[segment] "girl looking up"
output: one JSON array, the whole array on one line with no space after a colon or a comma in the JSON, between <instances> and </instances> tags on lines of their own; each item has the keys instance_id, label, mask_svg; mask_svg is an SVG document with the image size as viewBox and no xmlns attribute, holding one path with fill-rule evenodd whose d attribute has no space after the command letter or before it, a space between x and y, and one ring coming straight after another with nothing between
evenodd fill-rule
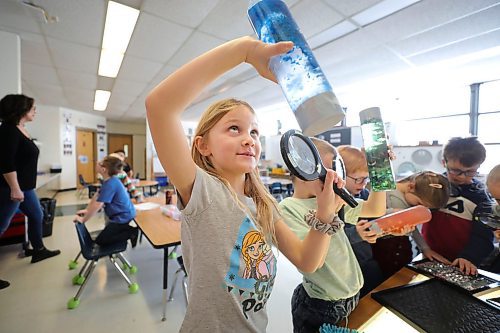
<instances>
[{"instance_id":1,"label":"girl looking up","mask_svg":"<svg viewBox=\"0 0 500 333\"><path fill-rule=\"evenodd\" d=\"M288 228L279 215L276 202L261 181L257 167L261 150L258 126L254 110L245 102L234 99L223 100L210 106L200 118L190 153L181 123L181 114L209 84L226 72L244 62L251 64L263 77L276 81L268 66L270 57L289 51L294 44L287 42L266 44L248 37L243 37L226 43L196 58L172 74L157 86L146 98L147 117L159 158L165 170L178 192L178 205L182 212L181 238L185 265L188 273L189 302L181 331L186 332L215 331L248 332L265 332L267 323L266 304L275 280L275 257L266 253L266 260L256 253L273 244L294 264L302 271L312 272L322 265L330 240L328 233L338 220L335 214L335 208L339 200L333 192L333 182L343 187L343 181L330 169L323 186L319 184L314 188L318 199L317 210L308 221L312 229L302 241ZM255 243L253 248L242 248L246 234L260 232L264 241ZM255 255L255 264L248 266L244 258L246 254ZM261 264L264 259L266 270Z\"/></svg>"}]
</instances>

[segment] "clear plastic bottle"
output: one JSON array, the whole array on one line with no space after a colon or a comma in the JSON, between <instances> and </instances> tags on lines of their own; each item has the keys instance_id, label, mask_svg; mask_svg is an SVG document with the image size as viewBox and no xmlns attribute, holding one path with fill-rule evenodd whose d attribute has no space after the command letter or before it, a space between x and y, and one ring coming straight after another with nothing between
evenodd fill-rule
<instances>
[{"instance_id":1,"label":"clear plastic bottle","mask_svg":"<svg viewBox=\"0 0 500 333\"><path fill-rule=\"evenodd\" d=\"M396 213L389 214L372 221L372 225L370 229L374 231L378 234L387 234L393 232L401 232L405 226L411 227L420 224L428 222L433 217L429 209L421 205L419 205L410 208L395 212Z\"/></svg>"},{"instance_id":2,"label":"clear plastic bottle","mask_svg":"<svg viewBox=\"0 0 500 333\"><path fill-rule=\"evenodd\" d=\"M330 129L342 120L345 116L344 112L333 92L331 87L300 30L292 16L286 4L280 0L249 0L248 16L255 32L261 41L268 43L276 43L282 41L290 41L294 42L294 48L285 54L272 58L270 62L270 68L276 77L293 112L304 134L310 136L317 135Z\"/></svg>"},{"instance_id":3,"label":"clear plastic bottle","mask_svg":"<svg viewBox=\"0 0 500 333\"><path fill-rule=\"evenodd\" d=\"M385 127L378 107L373 107L364 110L359 113L362 133L370 180L371 188L375 191L381 191L394 190L396 186L391 160L389 158Z\"/></svg>"}]
</instances>

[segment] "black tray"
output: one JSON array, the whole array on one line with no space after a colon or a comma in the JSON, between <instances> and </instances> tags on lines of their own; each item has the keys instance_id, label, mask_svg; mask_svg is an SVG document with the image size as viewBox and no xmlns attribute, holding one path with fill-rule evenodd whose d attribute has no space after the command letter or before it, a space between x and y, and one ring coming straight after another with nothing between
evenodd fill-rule
<instances>
[{"instance_id":1,"label":"black tray","mask_svg":"<svg viewBox=\"0 0 500 333\"><path fill-rule=\"evenodd\" d=\"M431 261L425 259L419 261L413 262L407 265L410 269L427 276L436 278L461 288L472 294L474 294L496 288L500 286L500 282L494 279L478 273L476 276L466 275L460 272L458 268Z\"/></svg>"},{"instance_id":2,"label":"black tray","mask_svg":"<svg viewBox=\"0 0 500 333\"><path fill-rule=\"evenodd\" d=\"M487 333L500 331L500 309L477 298L459 288L435 279L425 281L372 293L372 298L393 312L417 330L430 333L465 332L480 332Z\"/></svg>"}]
</instances>

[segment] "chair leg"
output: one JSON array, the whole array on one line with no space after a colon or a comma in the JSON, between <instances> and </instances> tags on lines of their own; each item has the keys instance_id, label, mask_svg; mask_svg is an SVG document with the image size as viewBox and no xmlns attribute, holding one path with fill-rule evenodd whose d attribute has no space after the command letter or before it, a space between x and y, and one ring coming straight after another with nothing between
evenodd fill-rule
<instances>
[{"instance_id":1,"label":"chair leg","mask_svg":"<svg viewBox=\"0 0 500 333\"><path fill-rule=\"evenodd\" d=\"M83 283L80 287L77 293L74 298L75 300L79 300L79 298L85 287L97 264L97 260L93 260L89 266L89 268L85 273L85 279ZM87 267L87 264L89 261L86 264Z\"/></svg>"},{"instance_id":2,"label":"chair leg","mask_svg":"<svg viewBox=\"0 0 500 333\"><path fill-rule=\"evenodd\" d=\"M122 253L118 253L117 255L118 259L122 262L122 265L128 269L131 269L132 267L131 263L127 260L127 259Z\"/></svg>"},{"instance_id":3,"label":"chair leg","mask_svg":"<svg viewBox=\"0 0 500 333\"><path fill-rule=\"evenodd\" d=\"M130 279L119 265L116 261L114 257L115 256L109 256L110 260L115 267L125 280L130 288L131 284L132 286L132 283Z\"/></svg>"},{"instance_id":4,"label":"chair leg","mask_svg":"<svg viewBox=\"0 0 500 333\"><path fill-rule=\"evenodd\" d=\"M183 278L183 287L184 293L186 304L187 306L188 302L188 298L187 283L187 278L186 274Z\"/></svg>"},{"instance_id":5,"label":"chair leg","mask_svg":"<svg viewBox=\"0 0 500 333\"><path fill-rule=\"evenodd\" d=\"M182 270L182 268L179 268L175 273L173 283L172 281L171 290L168 299L169 302L173 300L173 294L177 281L178 275Z\"/></svg>"}]
</instances>

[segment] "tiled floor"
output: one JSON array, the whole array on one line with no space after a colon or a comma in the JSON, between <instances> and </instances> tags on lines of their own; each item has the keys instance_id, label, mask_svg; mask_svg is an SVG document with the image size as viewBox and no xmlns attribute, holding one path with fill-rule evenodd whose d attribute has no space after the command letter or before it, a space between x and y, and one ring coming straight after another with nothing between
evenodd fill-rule
<instances>
[{"instance_id":1,"label":"tiled floor","mask_svg":"<svg viewBox=\"0 0 500 333\"><path fill-rule=\"evenodd\" d=\"M66 303L79 289L71 283L72 278L78 271L68 269L68 262L75 257L79 250L76 234L71 218L78 206L87 202L87 198L80 199L73 191L58 194L56 198L59 211L69 215L59 216L55 218L52 236L44 238L45 245L51 249L60 248L63 254L36 264L30 264L30 259L17 257L21 248L20 244L0 247L0 278L12 282L10 287L0 291L0 332L38 332L42 333L63 332L177 332L184 316L185 306L180 279L174 293L175 301L168 303L167 322L161 322L162 280L162 251L153 249L146 239L133 250L128 250L126 256L140 271L132 278L140 284L140 291L136 294L130 295L125 282L107 259L99 263L81 298L81 305L76 310L66 310ZM278 276L268 306L269 321L268 332L292 332L290 308L290 298L294 288L302 278L282 254L278 254ZM104 217L98 216L87 223L90 230L102 228ZM178 267L176 261L171 261L169 268L169 284L173 281L172 277Z\"/></svg>"}]
</instances>

